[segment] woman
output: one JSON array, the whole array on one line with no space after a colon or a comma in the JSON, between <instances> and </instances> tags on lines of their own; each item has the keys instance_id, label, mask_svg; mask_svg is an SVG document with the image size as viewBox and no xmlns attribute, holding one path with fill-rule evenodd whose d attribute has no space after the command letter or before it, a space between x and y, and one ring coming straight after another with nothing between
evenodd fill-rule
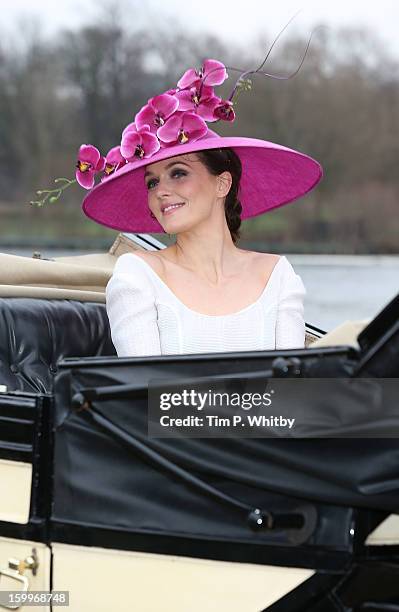
<instances>
[{"instance_id":1,"label":"woman","mask_svg":"<svg viewBox=\"0 0 399 612\"><path fill-rule=\"evenodd\" d=\"M316 161L296 151L265 141L246 138L221 137L207 128L206 121L231 118L233 101L216 98L212 86L221 83L227 76L224 66L214 60L207 60L199 71L187 71L178 84L178 88L151 99L122 134L121 147L112 149L106 159L107 177L84 199L83 210L89 217L109 227L132 232L163 231L177 236L173 245L158 252L141 252L123 255L118 260L105 292L113 342L119 356L171 354L297 348L304 347L303 299L305 292L302 282L285 257L243 250L236 247L241 219L253 216L294 200L310 190L321 179L321 168ZM101 168L101 160L81 148L77 176L82 185L90 169Z\"/></svg>"}]
</instances>

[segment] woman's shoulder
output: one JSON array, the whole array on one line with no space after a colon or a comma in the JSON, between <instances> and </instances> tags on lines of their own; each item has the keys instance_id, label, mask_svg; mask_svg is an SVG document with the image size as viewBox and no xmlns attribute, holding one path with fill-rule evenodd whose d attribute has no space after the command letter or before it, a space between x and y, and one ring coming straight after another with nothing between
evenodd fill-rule
<instances>
[{"instance_id":1,"label":"woman's shoulder","mask_svg":"<svg viewBox=\"0 0 399 612\"><path fill-rule=\"evenodd\" d=\"M279 287L279 294L289 292L298 292L302 294L306 293L301 277L295 270L289 260L285 255L281 255L251 251L247 251L256 263L260 275L267 279L271 279L273 274L273 283L275 287Z\"/></svg>"},{"instance_id":2,"label":"woman's shoulder","mask_svg":"<svg viewBox=\"0 0 399 612\"><path fill-rule=\"evenodd\" d=\"M247 251L242 250L243 256L248 259L249 266L253 272L257 272L263 278L268 278L276 268L276 271L283 271L289 263L285 256L271 253L253 251L245 250Z\"/></svg>"},{"instance_id":3,"label":"woman's shoulder","mask_svg":"<svg viewBox=\"0 0 399 612\"><path fill-rule=\"evenodd\" d=\"M248 257L252 258L253 262L261 267L266 267L273 268L278 265L281 271L290 272L294 273L294 269L290 261L285 255L262 252L252 251L243 251Z\"/></svg>"},{"instance_id":4,"label":"woman's shoulder","mask_svg":"<svg viewBox=\"0 0 399 612\"><path fill-rule=\"evenodd\" d=\"M138 250L134 252L125 253L118 258L114 268L114 274L126 274L136 276L141 274L145 274L149 267L161 277L163 274L163 263L161 258L155 253Z\"/></svg>"},{"instance_id":5,"label":"woman's shoulder","mask_svg":"<svg viewBox=\"0 0 399 612\"><path fill-rule=\"evenodd\" d=\"M107 284L106 289L106 295L108 298L113 294L118 294L122 291L126 291L145 292L153 294L155 285L155 275L151 273L150 266L150 260L135 253L128 252L119 256L115 264L112 275Z\"/></svg>"},{"instance_id":6,"label":"woman's shoulder","mask_svg":"<svg viewBox=\"0 0 399 612\"><path fill-rule=\"evenodd\" d=\"M285 258L285 256L277 254L265 252L261 252L249 250L240 249L241 254L249 259L251 259L255 262L266 264L270 264L272 265L282 258Z\"/></svg>"}]
</instances>

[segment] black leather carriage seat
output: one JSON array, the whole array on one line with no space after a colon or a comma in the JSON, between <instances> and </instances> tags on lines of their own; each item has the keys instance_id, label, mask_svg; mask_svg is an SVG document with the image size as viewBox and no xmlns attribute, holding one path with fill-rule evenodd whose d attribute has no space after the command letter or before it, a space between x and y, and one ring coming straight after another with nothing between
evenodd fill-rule
<instances>
[{"instance_id":1,"label":"black leather carriage seat","mask_svg":"<svg viewBox=\"0 0 399 612\"><path fill-rule=\"evenodd\" d=\"M57 369L57 361L66 357L80 357L116 354L111 338L105 304L67 300L49 300L47 299L19 298L0 298L0 385L5 385L8 391L17 390L32 392L51 392L53 377Z\"/></svg>"}]
</instances>

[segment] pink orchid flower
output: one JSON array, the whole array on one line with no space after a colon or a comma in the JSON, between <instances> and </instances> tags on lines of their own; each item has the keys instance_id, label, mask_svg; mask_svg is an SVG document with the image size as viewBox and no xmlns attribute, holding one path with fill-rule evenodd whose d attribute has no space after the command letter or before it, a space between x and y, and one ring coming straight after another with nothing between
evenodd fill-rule
<instances>
[{"instance_id":1,"label":"pink orchid flower","mask_svg":"<svg viewBox=\"0 0 399 612\"><path fill-rule=\"evenodd\" d=\"M159 150L160 146L159 141L155 135L151 133L149 125L144 125L139 129L133 124L129 124L122 134L122 138L120 150L123 157L129 161L133 161L135 157L141 158L139 159L150 157Z\"/></svg>"},{"instance_id":2,"label":"pink orchid flower","mask_svg":"<svg viewBox=\"0 0 399 612\"><path fill-rule=\"evenodd\" d=\"M117 171L127 163L127 161L122 155L120 151L120 146L117 146L110 149L105 158L105 169L104 167L105 175L103 179Z\"/></svg>"},{"instance_id":3,"label":"pink orchid flower","mask_svg":"<svg viewBox=\"0 0 399 612\"><path fill-rule=\"evenodd\" d=\"M198 86L205 78L205 84L209 86L219 85L223 83L228 76L225 66L220 61L209 59L204 61L203 65L199 70L191 69L187 70L178 82L178 89L185 89L194 86Z\"/></svg>"},{"instance_id":4,"label":"pink orchid flower","mask_svg":"<svg viewBox=\"0 0 399 612\"><path fill-rule=\"evenodd\" d=\"M176 93L176 97L179 101L179 111L189 111L194 112L204 119L206 121L211 122L217 120L214 114L215 109L221 101L221 99L214 95L213 87L207 86L200 86L182 90Z\"/></svg>"},{"instance_id":5,"label":"pink orchid flower","mask_svg":"<svg viewBox=\"0 0 399 612\"><path fill-rule=\"evenodd\" d=\"M91 189L94 185L94 180L95 174L104 170L105 164L105 158L102 157L98 149L92 145L82 144L79 150L75 174L77 182L85 189Z\"/></svg>"},{"instance_id":6,"label":"pink orchid flower","mask_svg":"<svg viewBox=\"0 0 399 612\"><path fill-rule=\"evenodd\" d=\"M221 100L214 110L214 115L217 119L221 119L227 121L235 121L235 113L233 107L233 102L228 100Z\"/></svg>"},{"instance_id":7,"label":"pink orchid flower","mask_svg":"<svg viewBox=\"0 0 399 612\"><path fill-rule=\"evenodd\" d=\"M158 128L162 126L165 122L177 109L179 105L178 99L172 95L166 93L154 97L148 100L148 104L141 109L137 114L135 118L135 124L139 130L141 128L145 125L149 125L152 132L156 132Z\"/></svg>"},{"instance_id":8,"label":"pink orchid flower","mask_svg":"<svg viewBox=\"0 0 399 612\"><path fill-rule=\"evenodd\" d=\"M129 131L137 131L136 125L135 122L131 122L133 123L129 123L124 129L122 133L122 138L123 138L125 134Z\"/></svg>"},{"instance_id":9,"label":"pink orchid flower","mask_svg":"<svg viewBox=\"0 0 399 612\"><path fill-rule=\"evenodd\" d=\"M197 140L206 134L208 130L206 123L199 115L191 112L177 112L167 120L165 124L158 129L157 134L162 143L167 146L173 145L179 143L184 144L188 142L192 142Z\"/></svg>"}]
</instances>

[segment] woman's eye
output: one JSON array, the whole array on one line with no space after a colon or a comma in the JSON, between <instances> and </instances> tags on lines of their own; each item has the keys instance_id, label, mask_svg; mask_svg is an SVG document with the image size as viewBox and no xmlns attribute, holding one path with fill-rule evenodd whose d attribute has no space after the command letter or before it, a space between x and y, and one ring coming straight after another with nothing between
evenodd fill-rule
<instances>
[{"instance_id":1,"label":"woman's eye","mask_svg":"<svg viewBox=\"0 0 399 612\"><path fill-rule=\"evenodd\" d=\"M149 190L155 187L156 183L156 180L154 179L152 179L147 182L147 189L149 189Z\"/></svg>"},{"instance_id":2,"label":"woman's eye","mask_svg":"<svg viewBox=\"0 0 399 612\"><path fill-rule=\"evenodd\" d=\"M172 170L170 174L171 178L181 178L179 177L187 176L187 172L186 171L182 169L177 168ZM154 178L147 181L146 186L149 191L150 190L156 187L158 183L158 179Z\"/></svg>"},{"instance_id":3,"label":"woman's eye","mask_svg":"<svg viewBox=\"0 0 399 612\"><path fill-rule=\"evenodd\" d=\"M174 171L173 169L171 176L174 177L186 176L187 174L185 170L179 169L175 169Z\"/></svg>"}]
</instances>

